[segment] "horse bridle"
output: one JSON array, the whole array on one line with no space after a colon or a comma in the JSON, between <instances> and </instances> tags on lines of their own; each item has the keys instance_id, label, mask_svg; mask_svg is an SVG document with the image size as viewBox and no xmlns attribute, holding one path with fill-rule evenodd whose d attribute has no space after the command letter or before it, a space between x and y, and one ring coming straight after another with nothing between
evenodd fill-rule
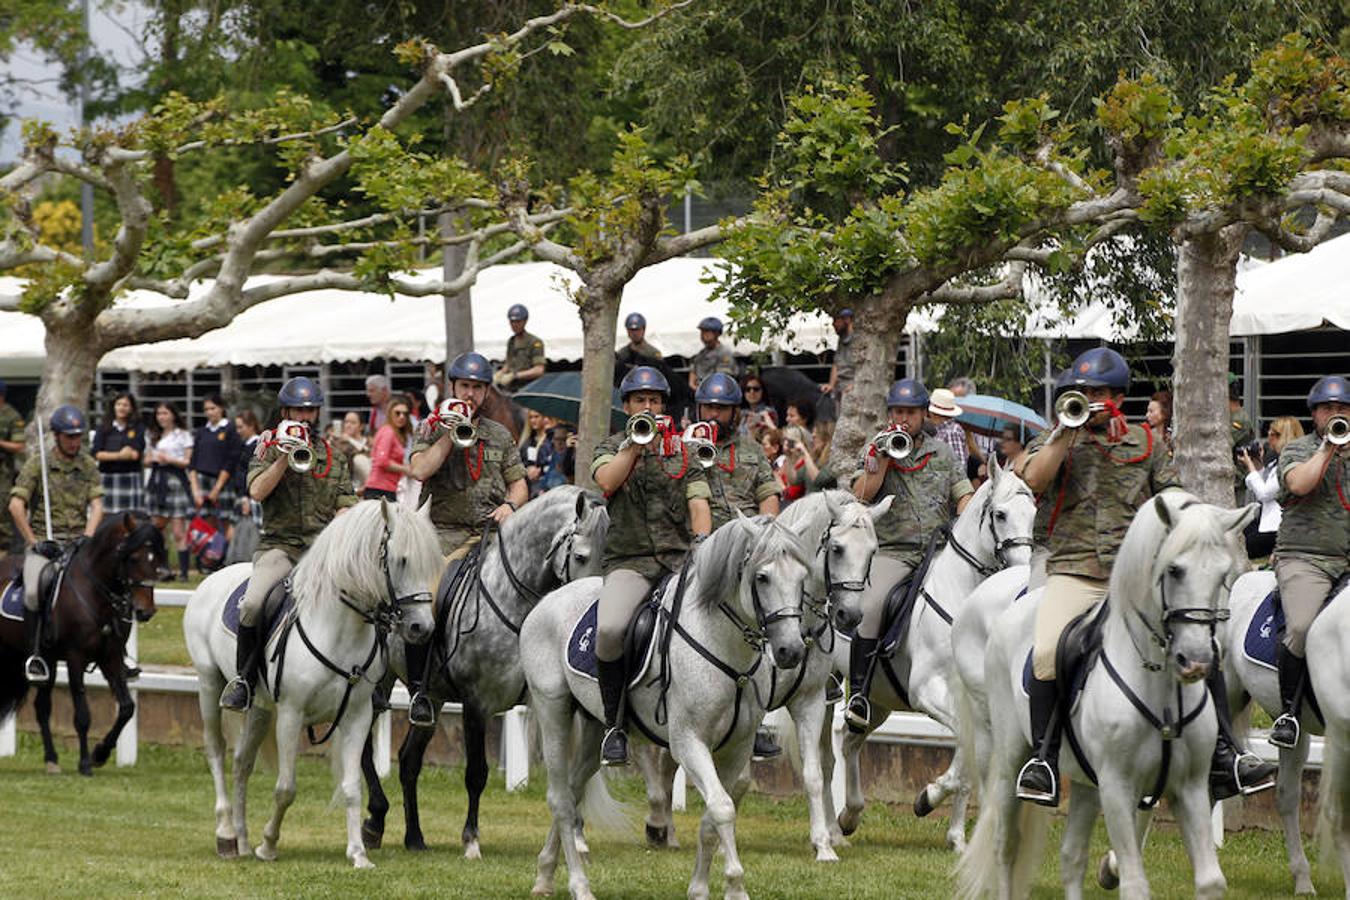
<instances>
[{"instance_id":1,"label":"horse bridle","mask_svg":"<svg viewBox=\"0 0 1350 900\"><path fill-rule=\"evenodd\" d=\"M113 552L119 558L112 581L106 585L101 579L91 577L91 581L98 592L107 600L115 618L124 628L114 628L120 639L125 641L134 616L134 603L130 590L135 587L154 588L155 580L132 580L128 578L128 571L132 564L134 553L160 533L151 521L147 521L138 526L120 539ZM77 587L75 594L97 616L97 610L93 610L90 602ZM82 560L86 570L90 570L88 560ZM73 551L70 562L74 561Z\"/></svg>"},{"instance_id":2,"label":"horse bridle","mask_svg":"<svg viewBox=\"0 0 1350 900\"><path fill-rule=\"evenodd\" d=\"M1008 550L1017 547L1031 547L1033 542L1031 537L1009 537L1000 539L995 526L996 518L993 512L993 495L992 490L983 503L980 518L980 527L983 531L987 520L990 538L997 565L991 565L983 562L958 541L953 531L948 530L948 542L959 556L986 578L1009 566Z\"/></svg>"},{"instance_id":3,"label":"horse bridle","mask_svg":"<svg viewBox=\"0 0 1350 900\"><path fill-rule=\"evenodd\" d=\"M393 583L388 556L390 531L387 522L382 528L379 552L379 561L385 585L386 595L373 610L364 610L354 604L344 594L339 594L340 601L365 621L376 629L378 638L381 642L402 623L406 607L432 602L431 592L425 590L399 595Z\"/></svg>"},{"instance_id":4,"label":"horse bridle","mask_svg":"<svg viewBox=\"0 0 1350 900\"><path fill-rule=\"evenodd\" d=\"M740 631L747 644L762 653L767 641L767 630L769 626L786 619L802 619L801 603L795 608L785 605L769 612L765 612L759 593L759 573L751 573L751 598L756 617L756 627L749 626L736 610L724 600L719 601L718 608ZM742 565L742 570L747 570L754 551L752 546L746 552Z\"/></svg>"}]
</instances>

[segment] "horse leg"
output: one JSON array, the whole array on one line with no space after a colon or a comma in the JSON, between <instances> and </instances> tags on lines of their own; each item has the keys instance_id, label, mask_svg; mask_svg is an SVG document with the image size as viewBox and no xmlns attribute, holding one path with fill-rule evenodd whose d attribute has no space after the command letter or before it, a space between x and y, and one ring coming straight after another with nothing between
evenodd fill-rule
<instances>
[{"instance_id":1,"label":"horse leg","mask_svg":"<svg viewBox=\"0 0 1350 900\"><path fill-rule=\"evenodd\" d=\"M1310 874L1310 865L1304 849L1300 825L1301 776L1309 752L1309 743L1306 731L1302 731L1297 745L1292 749L1281 749L1279 755L1279 770L1276 787L1276 803L1281 819L1290 871L1294 879L1294 892L1298 895L1310 895L1315 893Z\"/></svg>"},{"instance_id":2,"label":"horse leg","mask_svg":"<svg viewBox=\"0 0 1350 900\"><path fill-rule=\"evenodd\" d=\"M695 783L705 801L705 812L700 823L699 843L694 872L688 890L690 900L703 900L709 896L708 878L713 855L720 840L724 856L725 897L731 900L749 900L744 885L744 869L737 850L734 833L736 814L735 802L725 786L724 775L739 777L742 772L727 773L714 760L708 747L691 736L686 736L677 742L672 728L672 750L681 761L689 778Z\"/></svg>"},{"instance_id":3,"label":"horse leg","mask_svg":"<svg viewBox=\"0 0 1350 900\"><path fill-rule=\"evenodd\" d=\"M105 737L93 749L92 760L94 767L101 767L107 762L123 729L134 714L136 705L122 671L121 660L117 659L113 665L99 666L118 704L118 712L112 727Z\"/></svg>"},{"instance_id":4,"label":"horse leg","mask_svg":"<svg viewBox=\"0 0 1350 900\"><path fill-rule=\"evenodd\" d=\"M390 804L375 766L374 757L374 743L372 735L368 733L363 744L360 762L361 770L369 795L368 805L369 817L361 824L361 832L364 845L368 850L380 849Z\"/></svg>"},{"instance_id":5,"label":"horse leg","mask_svg":"<svg viewBox=\"0 0 1350 900\"><path fill-rule=\"evenodd\" d=\"M79 762L77 771L84 776L91 776L93 767L88 748L88 736L91 720L87 694L84 683L84 675L83 664L77 659L70 659L68 663L68 684L74 711L74 724L77 735Z\"/></svg>"},{"instance_id":6,"label":"horse leg","mask_svg":"<svg viewBox=\"0 0 1350 900\"><path fill-rule=\"evenodd\" d=\"M1066 900L1081 900L1088 860L1089 846L1093 826L1100 811L1100 801L1096 788L1086 783L1075 783L1070 794L1069 808L1062 839L1060 854L1061 880Z\"/></svg>"},{"instance_id":7,"label":"horse leg","mask_svg":"<svg viewBox=\"0 0 1350 900\"><path fill-rule=\"evenodd\" d=\"M1098 790L1109 838L1117 863L1120 881L1120 894L1123 900L1143 900L1151 894L1144 869L1136 818L1136 788L1114 771L1104 771L1100 773Z\"/></svg>"},{"instance_id":8,"label":"horse leg","mask_svg":"<svg viewBox=\"0 0 1350 900\"><path fill-rule=\"evenodd\" d=\"M815 850L816 862L836 862L840 859L834 849L829 828L824 796L825 788L819 736L826 710L818 694L813 692L800 703L795 703L790 711L797 725L798 746L801 760L801 774L808 801L811 843Z\"/></svg>"},{"instance_id":9,"label":"horse leg","mask_svg":"<svg viewBox=\"0 0 1350 900\"><path fill-rule=\"evenodd\" d=\"M600 747L604 731L596 722L578 713L574 718L573 731L576 741L572 752L574 761L571 772L571 785L574 801L580 804L584 796L588 783L599 769ZM576 832L576 846L583 863L589 863L589 848L584 835L582 818L578 816Z\"/></svg>"},{"instance_id":10,"label":"horse leg","mask_svg":"<svg viewBox=\"0 0 1350 900\"><path fill-rule=\"evenodd\" d=\"M271 719L271 713L255 703L244 715L244 723L235 748L234 757L233 814L238 856L249 856L251 851L247 836L246 807L247 785L255 764L258 751L266 735Z\"/></svg>"},{"instance_id":11,"label":"horse leg","mask_svg":"<svg viewBox=\"0 0 1350 900\"><path fill-rule=\"evenodd\" d=\"M827 828L830 835L831 845L836 848L849 846L849 842L841 830L835 805L832 786L836 761L833 746L833 719L834 705L826 707L821 719L820 730L816 739L821 766L822 782L825 787L821 794Z\"/></svg>"},{"instance_id":12,"label":"horse leg","mask_svg":"<svg viewBox=\"0 0 1350 900\"><path fill-rule=\"evenodd\" d=\"M1211 826L1211 811L1206 766L1171 796L1171 808L1182 831L1183 840L1194 871L1195 896L1200 900L1222 897L1226 891L1226 881L1219 864Z\"/></svg>"},{"instance_id":13,"label":"horse leg","mask_svg":"<svg viewBox=\"0 0 1350 900\"><path fill-rule=\"evenodd\" d=\"M574 900L594 900L581 856L577 848L575 831L577 816L575 796L573 792L573 769L585 767L584 761L573 759L571 735L572 721L571 698L535 697L533 707L540 726L543 755L548 777L547 799L553 822L549 835L537 859L537 876L531 894L544 897L552 893L558 853L560 848L569 870L569 888Z\"/></svg>"},{"instance_id":14,"label":"horse leg","mask_svg":"<svg viewBox=\"0 0 1350 900\"><path fill-rule=\"evenodd\" d=\"M345 805L347 836L346 856L357 869L373 868L374 864L369 859L363 837L361 813L363 765L364 751L370 740L371 720L369 704L363 704L363 714L353 714L339 727L341 760L339 790Z\"/></svg>"},{"instance_id":15,"label":"horse leg","mask_svg":"<svg viewBox=\"0 0 1350 900\"><path fill-rule=\"evenodd\" d=\"M843 835L852 835L859 825L865 804L861 777L860 754L868 736L889 715L890 710L875 701L875 691L871 697L871 718L866 729L862 733L846 730L843 741L842 752L846 776L845 809L839 814L838 823Z\"/></svg>"},{"instance_id":16,"label":"horse leg","mask_svg":"<svg viewBox=\"0 0 1350 900\"><path fill-rule=\"evenodd\" d=\"M427 850L427 842L422 836L422 818L417 809L417 779L422 773L422 760L427 756L427 746L436 733L434 728L409 728L398 748L398 781L403 787L403 847L409 850Z\"/></svg>"},{"instance_id":17,"label":"horse leg","mask_svg":"<svg viewBox=\"0 0 1350 900\"><path fill-rule=\"evenodd\" d=\"M46 682L38 686L34 700L34 711L39 727L44 750L44 759L47 774L60 774L59 764L50 723L52 706L52 696L55 666L49 666L53 676Z\"/></svg>"},{"instance_id":18,"label":"horse leg","mask_svg":"<svg viewBox=\"0 0 1350 900\"><path fill-rule=\"evenodd\" d=\"M486 754L486 722L482 713L472 704L465 703L462 716L466 755L464 781L468 798L468 807L461 837L465 860L481 860L478 819L480 801L488 780L489 770Z\"/></svg>"},{"instance_id":19,"label":"horse leg","mask_svg":"<svg viewBox=\"0 0 1350 900\"><path fill-rule=\"evenodd\" d=\"M303 722L300 710L288 703L278 705L276 713L276 735L278 772L274 794L274 811L263 831L263 841L255 850L255 857L265 861L275 861L278 855L277 850L281 827L286 812L296 796L296 760L299 748L300 734Z\"/></svg>"},{"instance_id":20,"label":"horse leg","mask_svg":"<svg viewBox=\"0 0 1350 900\"><path fill-rule=\"evenodd\" d=\"M199 675L199 708L203 724L204 752L211 775L216 798L214 812L216 824L215 829L218 855L222 858L235 858L238 854L228 790L226 785L224 761L226 746L221 726L221 710L217 699L224 684L222 679L210 679Z\"/></svg>"},{"instance_id":21,"label":"horse leg","mask_svg":"<svg viewBox=\"0 0 1350 900\"><path fill-rule=\"evenodd\" d=\"M636 748L635 758L644 780L648 805L648 814L645 826L647 844L651 849L678 848L678 842L675 838L672 808L673 780L677 766L668 750L652 745Z\"/></svg>"}]
</instances>

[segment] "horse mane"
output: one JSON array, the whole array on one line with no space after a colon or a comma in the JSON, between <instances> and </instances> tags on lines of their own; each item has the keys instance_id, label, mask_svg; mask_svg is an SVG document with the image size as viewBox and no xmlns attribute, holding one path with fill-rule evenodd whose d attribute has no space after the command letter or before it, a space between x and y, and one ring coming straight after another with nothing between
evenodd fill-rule
<instances>
[{"instance_id":1,"label":"horse mane","mask_svg":"<svg viewBox=\"0 0 1350 900\"><path fill-rule=\"evenodd\" d=\"M734 519L716 530L693 551L694 557L691 563L698 577L699 590L694 602L705 608L712 608L736 588L746 569L757 567L764 560L785 550L809 569L811 563L810 552L785 524L767 516L757 516L752 518Z\"/></svg>"},{"instance_id":2,"label":"horse mane","mask_svg":"<svg viewBox=\"0 0 1350 900\"><path fill-rule=\"evenodd\" d=\"M434 586L443 562L433 527L415 511L397 503L370 500L359 502L326 526L295 568L292 579L297 611L316 610L338 603L340 596L369 601L387 594L385 575L380 563L380 546L386 531L385 514L388 518L388 552L391 565L397 557L406 559L414 583Z\"/></svg>"},{"instance_id":3,"label":"horse mane","mask_svg":"<svg viewBox=\"0 0 1350 900\"><path fill-rule=\"evenodd\" d=\"M131 511L106 515L96 528L95 532L77 552L86 557L86 563L92 565L107 562L109 557L115 553L123 540L138 528L148 524L153 525L153 521L147 514ZM162 534L156 528L148 538L155 543L155 550L164 558L165 548ZM131 527L123 528L123 523L129 519Z\"/></svg>"},{"instance_id":4,"label":"horse mane","mask_svg":"<svg viewBox=\"0 0 1350 900\"><path fill-rule=\"evenodd\" d=\"M1174 490L1162 493L1142 506L1135 515L1123 540L1110 576L1110 595L1117 598L1132 597L1150 589L1164 566L1191 547L1198 545L1227 548L1231 543L1218 517L1206 513L1198 498L1186 492ZM1168 510L1170 523L1162 521L1154 503L1163 503Z\"/></svg>"}]
</instances>

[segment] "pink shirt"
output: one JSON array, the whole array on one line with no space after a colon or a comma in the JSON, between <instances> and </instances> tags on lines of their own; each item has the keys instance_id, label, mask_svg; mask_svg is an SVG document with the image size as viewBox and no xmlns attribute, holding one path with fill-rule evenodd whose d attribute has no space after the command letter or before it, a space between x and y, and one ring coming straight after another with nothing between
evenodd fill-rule
<instances>
[{"instance_id":1,"label":"pink shirt","mask_svg":"<svg viewBox=\"0 0 1350 900\"><path fill-rule=\"evenodd\" d=\"M406 446L392 426L384 425L379 430L375 438L370 474L364 487L387 491L396 491L401 477L400 473L387 469L390 463L402 465L404 461Z\"/></svg>"}]
</instances>

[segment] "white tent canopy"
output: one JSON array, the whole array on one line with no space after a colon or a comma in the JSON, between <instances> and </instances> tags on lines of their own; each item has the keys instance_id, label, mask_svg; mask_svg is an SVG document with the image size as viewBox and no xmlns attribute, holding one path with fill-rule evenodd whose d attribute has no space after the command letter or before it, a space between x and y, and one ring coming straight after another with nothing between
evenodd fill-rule
<instances>
[{"instance_id":1,"label":"white tent canopy","mask_svg":"<svg viewBox=\"0 0 1350 900\"><path fill-rule=\"evenodd\" d=\"M243 312L229 325L194 339L181 339L125 347L106 354L102 368L154 372L171 372L228 365L271 365L352 361L381 357L428 361L446 357L442 297L395 297L343 290L323 290L274 299ZM536 262L492 267L484 271L471 291L476 348L492 359L502 359L510 332L506 311L513 303L524 303L530 310L529 330L543 339L550 360L577 360L583 356L581 322L568 294L579 283L575 274L552 264ZM629 312L640 311L648 321L647 339L668 355L691 356L701 348L696 323L707 315L727 318L727 304L711 300L713 285L705 281L718 272L715 260L678 258L641 270L624 292L615 347L627 343L621 322ZM759 346L737 340L732 345L739 354L759 349L819 352L834 346L835 338L827 314L795 316L786 334L771 336ZM16 313L0 313L0 359L14 364L29 360L39 370L43 353L43 327L36 318ZM118 307L143 308L178 302L156 294L137 290L118 300ZM0 278L0 295L22 291L22 281ZM427 280L440 277L436 270L418 274ZM273 276L257 276L249 285L267 282ZM192 294L197 296L208 287L201 283Z\"/></svg>"}]
</instances>

